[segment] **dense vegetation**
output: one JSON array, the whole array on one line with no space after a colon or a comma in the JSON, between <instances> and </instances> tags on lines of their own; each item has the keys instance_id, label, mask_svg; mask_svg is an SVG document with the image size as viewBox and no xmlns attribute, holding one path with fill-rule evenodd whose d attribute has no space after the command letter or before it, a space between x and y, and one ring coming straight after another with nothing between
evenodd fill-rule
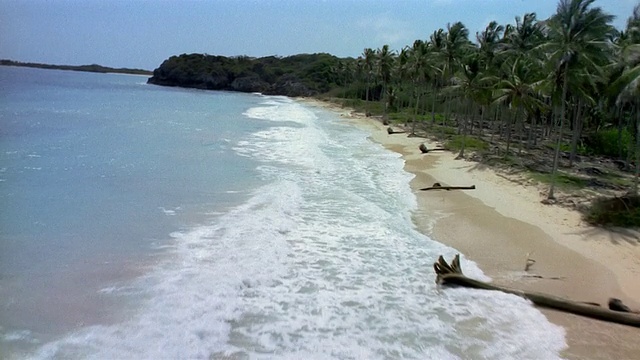
<instances>
[{"instance_id":1,"label":"dense vegetation","mask_svg":"<svg viewBox=\"0 0 640 360\"><path fill-rule=\"evenodd\" d=\"M410 124L410 132L425 129L448 139L450 148L458 149L462 158L470 145L481 154L480 160L498 161L536 173L538 179L549 183L547 197L554 200L557 187L576 186L610 187L614 190L627 189L634 197L638 192L638 181L640 146L640 4L634 9L624 30L617 30L611 24L613 17L594 5L595 0L560 0L555 14L546 20L539 20L534 12L515 18L515 24L502 25L492 21L470 41L468 29L460 21L433 32L427 40L419 40L397 52L385 45L376 50L366 48L358 59L341 61L336 69L341 89L334 89L330 96L344 98L349 105L358 106L368 113L379 113L389 122L398 121ZM617 201L629 215L598 219L598 214L611 212L592 209L587 219L594 223L640 226L640 213L634 205L639 201ZM615 170L602 166L581 166L581 159L598 156L596 163L610 162ZM622 170L636 175L623 177L616 170Z\"/></svg>"},{"instance_id":2,"label":"dense vegetation","mask_svg":"<svg viewBox=\"0 0 640 360\"><path fill-rule=\"evenodd\" d=\"M434 31L428 37L396 51L384 45L376 50L367 47L358 59L339 59L327 54L301 55L284 58L271 57L256 59L245 57L228 58L195 54L172 57L155 70L150 83L246 91L296 96L318 94L373 115L379 115L386 121L406 124L411 134L420 131L439 135L448 141L447 147L457 149L463 158L471 146L479 160L534 172L536 179L549 183L548 200L556 199L557 188L589 186L615 190L627 190L632 197L637 196L640 160L640 4L636 6L622 31L611 26L613 17L594 4L596 0L559 0L556 13L548 19L538 19L536 13L527 13L506 25L491 22L471 40L469 30L460 21ZM616 217L599 219L598 214L610 215L609 205L594 206L587 219L595 223L617 224ZM615 201L627 212L638 211L637 200ZM624 217L623 225L640 225L640 216L635 213ZM588 166L584 165L586 158L592 159Z\"/></svg>"},{"instance_id":3,"label":"dense vegetation","mask_svg":"<svg viewBox=\"0 0 640 360\"><path fill-rule=\"evenodd\" d=\"M252 58L244 56L230 57L196 54L183 54L178 56L173 56L166 60L153 72L153 77L149 79L149 83L161 85L189 87L214 90L228 90L292 96L309 96L327 92L336 85L334 79L337 75L334 70L341 59L328 54L303 54L286 57L278 57L272 56L260 58Z\"/></svg>"},{"instance_id":4,"label":"dense vegetation","mask_svg":"<svg viewBox=\"0 0 640 360\"><path fill-rule=\"evenodd\" d=\"M58 65L35 63L30 63L20 62L4 59L6 60L0 60L0 65L9 66L14 66L38 68L47 69L66 70L90 72L103 73L118 73L140 75L152 75L151 71L141 69L119 68L115 68L107 67L95 64L74 66L72 65Z\"/></svg>"}]
</instances>

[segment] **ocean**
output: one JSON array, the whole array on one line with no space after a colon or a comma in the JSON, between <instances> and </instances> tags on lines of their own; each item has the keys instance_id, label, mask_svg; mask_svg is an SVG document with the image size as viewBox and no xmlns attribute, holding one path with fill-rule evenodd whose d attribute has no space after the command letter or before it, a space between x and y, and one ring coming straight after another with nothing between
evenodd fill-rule
<instances>
[{"instance_id":1,"label":"ocean","mask_svg":"<svg viewBox=\"0 0 640 360\"><path fill-rule=\"evenodd\" d=\"M417 204L400 156L369 140L367 133L345 122L338 114L284 97L160 87L146 84L146 77L7 67L0 67L0 358L29 359L555 359L565 346L564 330L552 324L528 302L512 295L458 288L444 290L435 285L432 264L441 253L448 259L458 252L419 232L411 219ZM467 275L487 279L473 262L463 261Z\"/></svg>"}]
</instances>

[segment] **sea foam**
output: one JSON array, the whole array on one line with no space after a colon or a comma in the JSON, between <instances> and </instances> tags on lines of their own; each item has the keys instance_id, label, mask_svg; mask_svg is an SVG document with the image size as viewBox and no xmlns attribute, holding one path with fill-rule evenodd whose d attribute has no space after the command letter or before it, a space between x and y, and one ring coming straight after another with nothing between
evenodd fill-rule
<instances>
[{"instance_id":1,"label":"sea foam","mask_svg":"<svg viewBox=\"0 0 640 360\"><path fill-rule=\"evenodd\" d=\"M563 329L549 323L547 319L526 300L507 294L466 289L439 289L434 283L432 263L440 253L449 258L457 252L419 233L410 218L417 205L408 183L413 176L404 172L402 158L367 140L367 134L344 125L337 117L280 97L265 97L263 103L244 112L248 119L270 121L270 128L257 131L233 145L233 150L262 164L257 168L267 184L254 190L246 202L212 218L211 223L174 233L172 245L156 268L132 284L145 301L127 322L83 328L38 350L34 358L111 358L362 359L456 359L475 358L498 359L554 359L565 346ZM474 263L464 260L466 274L487 280Z\"/></svg>"}]
</instances>

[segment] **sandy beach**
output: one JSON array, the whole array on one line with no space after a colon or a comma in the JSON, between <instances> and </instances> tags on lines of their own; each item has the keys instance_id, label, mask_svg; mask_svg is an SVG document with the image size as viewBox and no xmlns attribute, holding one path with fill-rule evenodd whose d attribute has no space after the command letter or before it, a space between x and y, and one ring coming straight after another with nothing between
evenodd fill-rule
<instances>
[{"instance_id":1,"label":"sandy beach","mask_svg":"<svg viewBox=\"0 0 640 360\"><path fill-rule=\"evenodd\" d=\"M582 221L579 212L559 206L542 204L541 188L529 182L515 182L503 175L474 162L454 159L456 155L449 152L432 152L424 156L417 147L424 142L430 149L438 145L425 138L409 137L404 134L389 135L381 121L330 104L306 99L306 103L324 107L336 112L347 121L371 133L371 139L391 150L400 153L405 161L405 170L416 175L411 184L420 205L414 215L414 221L418 229L433 239L457 249L468 259L475 262L494 283L520 289L542 292L578 301L596 302L605 305L610 297L616 297L635 310L640 308L640 239L634 231L612 232L592 227ZM638 359L640 352L640 329L586 318L546 309L540 309L552 322L565 328L568 347L561 355L569 359ZM418 191L436 182L452 186L477 186L474 191ZM523 271L528 257L536 261L527 271Z\"/></svg>"}]
</instances>

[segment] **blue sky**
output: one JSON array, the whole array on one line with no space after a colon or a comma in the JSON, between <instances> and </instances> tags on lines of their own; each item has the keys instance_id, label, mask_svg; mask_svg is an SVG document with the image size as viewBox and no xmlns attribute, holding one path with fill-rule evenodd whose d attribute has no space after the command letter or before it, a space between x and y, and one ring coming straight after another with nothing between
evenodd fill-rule
<instances>
[{"instance_id":1,"label":"blue sky","mask_svg":"<svg viewBox=\"0 0 640 360\"><path fill-rule=\"evenodd\" d=\"M367 1L363 0L213 0L209 1L175 0L0 0L0 58L20 61L78 65L95 63L108 66L153 69L169 56L185 53L204 53L229 56L238 55L260 56L326 52L342 57L360 55L365 47L378 48L387 43L396 51L418 39L426 40L433 31L457 21L463 21L474 37L491 19L503 24L514 22L514 18L528 12L536 12L540 20L554 14L557 4L556 0L396 0ZM622 29L634 6L639 0L596 0L595 5L616 16L615 26Z\"/></svg>"}]
</instances>

